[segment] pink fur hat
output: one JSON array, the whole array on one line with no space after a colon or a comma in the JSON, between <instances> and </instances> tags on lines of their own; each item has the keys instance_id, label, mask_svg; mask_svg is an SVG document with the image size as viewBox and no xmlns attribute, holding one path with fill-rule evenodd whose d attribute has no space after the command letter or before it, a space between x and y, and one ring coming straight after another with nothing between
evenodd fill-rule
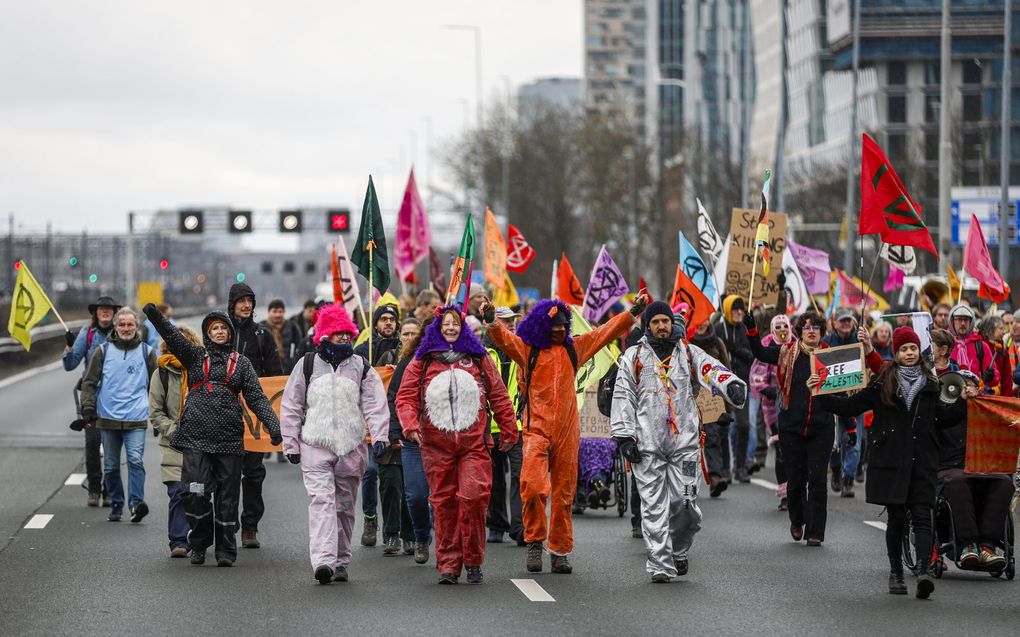
<instances>
[{"instance_id":1,"label":"pink fur hat","mask_svg":"<svg viewBox=\"0 0 1020 637\"><path fill-rule=\"evenodd\" d=\"M334 333L341 332L347 332L352 334L352 339L356 338L359 333L357 326L351 319L342 304L333 303L325 306L316 312L314 341L317 345Z\"/></svg>"}]
</instances>

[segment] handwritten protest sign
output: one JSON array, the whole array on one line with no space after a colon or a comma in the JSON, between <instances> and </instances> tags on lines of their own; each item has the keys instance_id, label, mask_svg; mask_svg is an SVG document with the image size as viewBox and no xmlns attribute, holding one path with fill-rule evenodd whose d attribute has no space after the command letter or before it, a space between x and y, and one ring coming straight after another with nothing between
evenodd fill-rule
<instances>
[{"instance_id":1,"label":"handwritten protest sign","mask_svg":"<svg viewBox=\"0 0 1020 637\"><path fill-rule=\"evenodd\" d=\"M700 420L702 424L708 424L717 422L719 418L726 410L725 403L721 395L716 394L710 390L702 387L698 393L695 400L699 414Z\"/></svg>"},{"instance_id":2,"label":"handwritten protest sign","mask_svg":"<svg viewBox=\"0 0 1020 637\"><path fill-rule=\"evenodd\" d=\"M732 212L731 231L724 291L726 295L735 294L745 299L748 295L755 255L755 242L759 211L735 208ZM769 245L773 263L781 264L786 246L787 215L769 210ZM779 292L778 275L782 268L774 267L766 277L760 263L755 278L754 299L774 303Z\"/></svg>"},{"instance_id":3,"label":"handwritten protest sign","mask_svg":"<svg viewBox=\"0 0 1020 637\"><path fill-rule=\"evenodd\" d=\"M864 355L863 346L859 343L848 345L816 350L811 359L812 369L817 370L823 381L814 391L813 395L836 393L864 388L868 382L867 369L864 362Z\"/></svg>"},{"instance_id":4,"label":"handwritten protest sign","mask_svg":"<svg viewBox=\"0 0 1020 637\"><path fill-rule=\"evenodd\" d=\"M599 411L597 403L597 385L593 385L584 391L585 399L579 411L580 434L581 438L610 438L610 423L609 418L605 416Z\"/></svg>"}]
</instances>

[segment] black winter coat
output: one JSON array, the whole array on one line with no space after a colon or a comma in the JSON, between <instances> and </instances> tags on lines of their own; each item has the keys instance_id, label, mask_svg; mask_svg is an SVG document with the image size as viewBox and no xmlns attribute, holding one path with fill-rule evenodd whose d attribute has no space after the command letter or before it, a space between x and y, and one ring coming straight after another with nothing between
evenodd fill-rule
<instances>
[{"instance_id":1,"label":"black winter coat","mask_svg":"<svg viewBox=\"0 0 1020 637\"><path fill-rule=\"evenodd\" d=\"M724 318L715 326L715 334L724 344L730 357L730 368L744 383L748 382L750 369L755 357L752 353L749 346L749 339L743 324L731 325Z\"/></svg>"},{"instance_id":2,"label":"black winter coat","mask_svg":"<svg viewBox=\"0 0 1020 637\"><path fill-rule=\"evenodd\" d=\"M281 360L283 375L289 375L296 363L304 355L304 336L297 325L289 321L285 321L281 328L282 351L277 349L278 356ZM274 328L266 321L259 322L259 328L266 330L275 342Z\"/></svg>"},{"instance_id":3,"label":"black winter coat","mask_svg":"<svg viewBox=\"0 0 1020 637\"><path fill-rule=\"evenodd\" d=\"M397 364L395 368L388 387L387 396L390 416L389 439L391 445L404 439L401 425L397 413L395 402L405 369L414 358L413 354L400 360Z\"/></svg>"},{"instance_id":4,"label":"black winter coat","mask_svg":"<svg viewBox=\"0 0 1020 637\"><path fill-rule=\"evenodd\" d=\"M812 395L806 384L812 373L810 356L800 351L793 365L793 377L790 383L790 397L787 408L781 408L782 400L777 400L777 427L780 434L793 434L808 437L823 433L831 436L835 422L832 412L825 403ZM748 337L750 349L758 360L766 364L778 365L781 348L779 344L767 346L762 346L760 334Z\"/></svg>"},{"instance_id":5,"label":"black winter coat","mask_svg":"<svg viewBox=\"0 0 1020 637\"><path fill-rule=\"evenodd\" d=\"M252 317L241 320L234 318L234 307L238 300L246 296L255 297L251 288L246 283L236 283L230 287L228 298L228 314L234 332L232 340L234 350L248 358L258 377L282 376L284 373L273 335L265 328L255 323Z\"/></svg>"},{"instance_id":6,"label":"black winter coat","mask_svg":"<svg viewBox=\"0 0 1020 637\"><path fill-rule=\"evenodd\" d=\"M384 337L376 333L374 336L372 344L372 359L371 364L374 366L379 366L387 364L395 364L401 346L401 342L398 336ZM368 360L369 356L369 344L367 339L355 348L355 353Z\"/></svg>"},{"instance_id":7,"label":"black winter coat","mask_svg":"<svg viewBox=\"0 0 1020 637\"><path fill-rule=\"evenodd\" d=\"M908 410L898 389L894 405L887 405L881 400L881 380L877 377L867 388L852 396L834 395L819 396L816 400L838 415L849 418L873 410L874 417L867 436L868 454L866 489L866 502L879 505L934 504L939 460L938 431L954 425L966 414L965 401L959 400L951 405L940 400L940 384L930 377L914 401L912 409Z\"/></svg>"},{"instance_id":8,"label":"black winter coat","mask_svg":"<svg viewBox=\"0 0 1020 637\"><path fill-rule=\"evenodd\" d=\"M279 422L263 391L250 361L243 355L238 355L234 372L227 381L226 376L232 349L229 344L217 345L206 336L208 326L214 319L230 324L228 316L221 312L212 312L202 321L203 347L193 344L152 305L148 303L143 310L165 342L170 353L174 354L187 371L190 388L180 420L180 424L170 442L175 449L193 449L207 453L244 455L244 422L240 394L254 413L265 425L273 441L282 441ZM204 367L207 353L209 358L208 387Z\"/></svg>"}]
</instances>

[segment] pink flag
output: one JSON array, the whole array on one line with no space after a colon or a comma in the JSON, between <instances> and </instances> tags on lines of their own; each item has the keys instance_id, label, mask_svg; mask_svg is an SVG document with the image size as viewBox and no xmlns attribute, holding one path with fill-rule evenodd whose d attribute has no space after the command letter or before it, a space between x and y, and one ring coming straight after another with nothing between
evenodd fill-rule
<instances>
[{"instance_id":1,"label":"pink flag","mask_svg":"<svg viewBox=\"0 0 1020 637\"><path fill-rule=\"evenodd\" d=\"M413 169L410 173L397 221L394 261L395 269L402 280L410 280L413 276L415 265L428 257L432 237L430 227L424 206L417 189Z\"/></svg>"},{"instance_id":2,"label":"pink flag","mask_svg":"<svg viewBox=\"0 0 1020 637\"><path fill-rule=\"evenodd\" d=\"M830 275L831 270L829 262L829 255L825 251L803 246L792 241L787 241L787 247L791 253L804 282L807 291L811 294L820 294L827 293L829 289Z\"/></svg>"},{"instance_id":3,"label":"pink flag","mask_svg":"<svg viewBox=\"0 0 1020 637\"><path fill-rule=\"evenodd\" d=\"M972 215L971 223L965 248L963 264L964 269L982 284L995 291L1003 291L1005 287L1003 280L998 272L994 268L985 239L978 220L976 216Z\"/></svg>"},{"instance_id":4,"label":"pink flag","mask_svg":"<svg viewBox=\"0 0 1020 637\"><path fill-rule=\"evenodd\" d=\"M883 287L883 292L887 293L902 288L904 284L904 272L895 266L889 265L889 272L887 280Z\"/></svg>"}]
</instances>

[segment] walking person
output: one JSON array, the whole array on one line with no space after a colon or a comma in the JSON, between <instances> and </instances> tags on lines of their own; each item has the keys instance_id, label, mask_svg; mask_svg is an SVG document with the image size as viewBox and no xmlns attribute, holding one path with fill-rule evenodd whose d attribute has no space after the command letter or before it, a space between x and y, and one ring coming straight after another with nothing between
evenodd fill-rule
<instances>
[{"instance_id":1,"label":"walking person","mask_svg":"<svg viewBox=\"0 0 1020 637\"><path fill-rule=\"evenodd\" d=\"M262 389L253 365L247 357L237 353L233 323L228 315L218 311L207 314L202 323L203 346L191 342L150 303L144 312L188 375L190 389L179 424L169 443L183 452L182 479L186 491L185 504L191 530L189 537L192 565L204 565L207 548L214 544L218 567L231 567L237 559L238 508L243 460L245 456L243 411L240 396L266 428L274 445L282 444L279 422Z\"/></svg>"},{"instance_id":2,"label":"walking person","mask_svg":"<svg viewBox=\"0 0 1020 637\"><path fill-rule=\"evenodd\" d=\"M853 498L855 479L861 456L861 444L863 436L859 435L859 418L837 418L837 438L830 456L830 488L845 498ZM833 320L834 330L823 337L822 341L830 348L858 343L858 323L853 311L848 308L839 308L834 311Z\"/></svg>"},{"instance_id":3,"label":"walking person","mask_svg":"<svg viewBox=\"0 0 1020 637\"><path fill-rule=\"evenodd\" d=\"M84 362L83 377L93 353L106 342L113 328L113 316L120 307L110 296L102 296L87 307L91 318L88 326L79 330L77 334L67 331L65 335L66 345L62 358L62 363L65 371L73 371ZM110 499L103 481L103 468L100 451L101 437L99 430L93 427L84 427L86 481L84 486L88 492L87 506L98 507L101 501L103 507L110 507ZM80 396L82 379L80 377L74 391L78 419L82 418Z\"/></svg>"},{"instance_id":4,"label":"walking person","mask_svg":"<svg viewBox=\"0 0 1020 637\"><path fill-rule=\"evenodd\" d=\"M778 510L783 511L788 510L786 467L778 444L777 415L778 382L777 377L777 366L756 359L751 367L750 374L751 396L758 395L766 431L769 438L769 446L775 445L776 496L780 499ZM762 339L762 345L766 347L774 344L779 346L793 339L789 318L784 314L777 314L770 321L770 333Z\"/></svg>"},{"instance_id":5,"label":"walking person","mask_svg":"<svg viewBox=\"0 0 1020 637\"><path fill-rule=\"evenodd\" d=\"M459 305L449 305L438 310L436 319L427 327L414 359L405 369L396 402L404 437L419 445L431 494L430 499L435 514L436 558L441 584L457 584L462 569L466 570L468 583L481 584L485 547L485 517L492 484L489 429L491 413L499 424L502 450L507 452L517 440L516 415L498 371L479 340L467 327Z\"/></svg>"},{"instance_id":6,"label":"walking person","mask_svg":"<svg viewBox=\"0 0 1020 637\"><path fill-rule=\"evenodd\" d=\"M187 373L180 361L168 349L166 341L162 341L159 350L160 355L157 361L157 368L150 378L149 387L149 417L159 441L161 480L167 488L168 501L168 536L171 558L185 558L189 554L188 533L190 529L184 505L184 490L181 479L183 454L169 444L177 429L189 389ZM185 326L178 326L183 336L195 346L201 346L201 339L193 330Z\"/></svg>"},{"instance_id":7,"label":"walking person","mask_svg":"<svg viewBox=\"0 0 1020 637\"><path fill-rule=\"evenodd\" d=\"M103 446L104 482L111 499L111 509L107 520L118 523L122 518L125 498L120 466L122 448L125 452L128 468L128 486L127 503L132 524L140 522L148 513L148 507L144 500L145 471L143 459L148 418L148 381L156 365L156 353L141 340L138 328L138 318L130 308L122 307L114 314L112 331L108 342L99 347L92 355L82 383L82 419L99 430Z\"/></svg>"},{"instance_id":8,"label":"walking person","mask_svg":"<svg viewBox=\"0 0 1020 637\"><path fill-rule=\"evenodd\" d=\"M886 364L867 388L851 396L822 395L815 403L836 414L849 418L873 410L874 417L869 434L870 460L867 468L866 499L868 503L886 506L888 514L886 545L890 565L889 588L890 594L906 594L902 560L903 540L908 518L911 524L918 568L916 597L927 599L934 590L934 581L930 573L933 538L932 529L932 511L935 500L939 454L939 430L956 426L966 415L965 400L949 404L940 399L940 385L927 360L921 355L920 339L911 327L902 326L895 329L893 339L894 361ZM816 387L822 380L814 373L808 380L808 387Z\"/></svg>"},{"instance_id":9,"label":"walking person","mask_svg":"<svg viewBox=\"0 0 1020 637\"><path fill-rule=\"evenodd\" d=\"M269 331L275 342L277 354L281 365L283 374L289 375L297 360L301 357L305 335L301 330L299 325L287 319L285 313L285 303L280 299L274 299L269 303L267 319L258 325Z\"/></svg>"},{"instance_id":10,"label":"walking person","mask_svg":"<svg viewBox=\"0 0 1020 637\"><path fill-rule=\"evenodd\" d=\"M746 318L754 319L742 300L738 295L729 295L723 299L721 317L715 328L715 335L723 341L729 356L729 367L745 384L749 381L750 366L754 359L748 345L748 339L742 324ZM730 426L729 441L732 447L733 479L742 483L750 483L750 469L753 465L756 444L752 445L750 405L745 403L741 408L733 411L733 422ZM727 468L725 477L728 481L731 474Z\"/></svg>"},{"instance_id":11,"label":"walking person","mask_svg":"<svg viewBox=\"0 0 1020 637\"><path fill-rule=\"evenodd\" d=\"M301 466L305 487L309 497L309 548L314 578L321 584L348 581L357 489L366 466L369 452L364 433L367 427L372 439L372 453L378 456L385 452L389 417L382 380L365 359L354 355L353 342L359 331L341 304L331 304L319 311L315 325L316 353L308 352L300 366L296 366L288 378L281 405L281 429L288 461Z\"/></svg>"},{"instance_id":12,"label":"walking person","mask_svg":"<svg viewBox=\"0 0 1020 637\"><path fill-rule=\"evenodd\" d=\"M267 329L254 322L256 298L252 289L245 283L236 283L231 286L228 296L228 315L231 321L232 333L231 342L235 351L248 359L257 378L283 375L283 367L274 338ZM255 549L261 546L257 533L259 523L264 514L265 509L262 491L266 473L264 462L265 453L259 452L245 452L242 467L242 513L241 517L242 547Z\"/></svg>"}]
</instances>

